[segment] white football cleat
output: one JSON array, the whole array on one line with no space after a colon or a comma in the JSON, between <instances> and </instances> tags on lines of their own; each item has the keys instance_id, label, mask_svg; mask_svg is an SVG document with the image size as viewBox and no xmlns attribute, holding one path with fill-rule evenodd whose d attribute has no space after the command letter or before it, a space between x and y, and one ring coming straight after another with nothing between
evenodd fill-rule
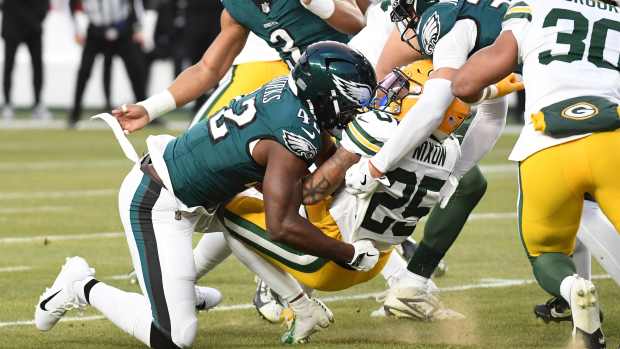
<instances>
[{"instance_id":1,"label":"white football cleat","mask_svg":"<svg viewBox=\"0 0 620 349\"><path fill-rule=\"evenodd\" d=\"M310 298L303 311L295 311L293 318L286 319L287 331L281 336L281 343L288 344L307 343L311 335L330 326L330 324L334 322L334 316L330 309L321 301L315 298Z\"/></svg>"},{"instance_id":2,"label":"white football cleat","mask_svg":"<svg viewBox=\"0 0 620 349\"><path fill-rule=\"evenodd\" d=\"M220 291L214 288L201 286L195 286L196 302L196 310L200 311L203 310L207 311L219 305L222 300L222 295Z\"/></svg>"},{"instance_id":3,"label":"white football cleat","mask_svg":"<svg viewBox=\"0 0 620 349\"><path fill-rule=\"evenodd\" d=\"M600 313L597 290L591 281L578 277L577 276L571 290L571 299L570 303L573 321L573 331L572 333L573 343L587 349L602 349L606 348L606 343L604 335L601 329Z\"/></svg>"},{"instance_id":4,"label":"white football cleat","mask_svg":"<svg viewBox=\"0 0 620 349\"><path fill-rule=\"evenodd\" d=\"M430 292L429 287L410 287L391 287L388 291L383 307L385 315L430 322L430 321L451 320L458 320L465 319L465 315L445 307L441 302L437 296ZM371 316L381 316L380 312L376 311Z\"/></svg>"},{"instance_id":5,"label":"white football cleat","mask_svg":"<svg viewBox=\"0 0 620 349\"><path fill-rule=\"evenodd\" d=\"M48 331L54 326L67 311L72 309L83 308L87 305L85 301L81 300L73 289L75 283L94 277L95 270L89 266L87 262L81 257L72 257L67 259L56 279L50 288L47 288L45 292L41 295L35 309L35 324L38 329L42 331Z\"/></svg>"},{"instance_id":6,"label":"white football cleat","mask_svg":"<svg viewBox=\"0 0 620 349\"><path fill-rule=\"evenodd\" d=\"M287 317L293 317L289 310L288 312L284 302L279 295L272 290L270 288L263 280L256 278L257 286L254 298L253 297L252 303L259 314L262 318L271 323L282 323Z\"/></svg>"}]
</instances>

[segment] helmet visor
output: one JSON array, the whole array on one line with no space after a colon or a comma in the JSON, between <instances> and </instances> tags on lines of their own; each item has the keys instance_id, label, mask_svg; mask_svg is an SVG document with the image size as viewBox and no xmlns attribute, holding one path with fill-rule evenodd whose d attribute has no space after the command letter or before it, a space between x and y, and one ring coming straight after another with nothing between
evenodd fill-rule
<instances>
[{"instance_id":1,"label":"helmet visor","mask_svg":"<svg viewBox=\"0 0 620 349\"><path fill-rule=\"evenodd\" d=\"M402 100L409 95L419 95L422 90L421 86L412 82L404 72L396 68L380 82L375 91L374 98L371 104L371 108L392 114L397 115L401 112L402 104Z\"/></svg>"}]
</instances>

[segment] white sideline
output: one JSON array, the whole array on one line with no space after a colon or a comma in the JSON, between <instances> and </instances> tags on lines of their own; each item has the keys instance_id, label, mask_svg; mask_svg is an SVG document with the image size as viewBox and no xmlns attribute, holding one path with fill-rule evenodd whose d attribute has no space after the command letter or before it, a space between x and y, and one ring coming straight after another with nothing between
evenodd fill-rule
<instances>
[{"instance_id":1,"label":"white sideline","mask_svg":"<svg viewBox=\"0 0 620 349\"><path fill-rule=\"evenodd\" d=\"M442 288L440 292L455 292L476 289L502 288L534 284L536 281L532 279L480 279L481 283L471 284ZM359 294L336 296L321 297L324 302L338 302L342 301L377 298L381 293L366 293ZM252 309L255 305L248 303L244 304L239 304L224 306L219 306L209 311L212 312L221 312L239 310ZM94 315L96 316L70 317L63 318L59 321L66 322L91 321L105 319L105 317L100 315ZM14 326L25 326L34 325L34 320L22 320L18 321L0 322L0 328ZM609 279L610 275L594 275L591 279Z\"/></svg>"},{"instance_id":2,"label":"white sideline","mask_svg":"<svg viewBox=\"0 0 620 349\"><path fill-rule=\"evenodd\" d=\"M43 170L56 169L79 168L102 167L118 167L123 166L128 167L129 162L126 160L119 159L121 160L84 160L62 161L47 161L25 162L9 162L0 164L0 171L24 171L31 170L29 171Z\"/></svg>"}]
</instances>

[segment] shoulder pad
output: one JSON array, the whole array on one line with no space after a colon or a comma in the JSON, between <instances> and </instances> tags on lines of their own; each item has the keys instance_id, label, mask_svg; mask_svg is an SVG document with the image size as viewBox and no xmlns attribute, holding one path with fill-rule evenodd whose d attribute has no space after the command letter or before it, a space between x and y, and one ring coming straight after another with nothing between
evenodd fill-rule
<instances>
[{"instance_id":1,"label":"shoulder pad","mask_svg":"<svg viewBox=\"0 0 620 349\"><path fill-rule=\"evenodd\" d=\"M436 45L439 40L452 29L457 19L460 8L459 3L446 2L442 2L432 6L423 13L418 24L417 31L417 36L419 45L423 53L429 56L432 56Z\"/></svg>"},{"instance_id":2,"label":"shoulder pad","mask_svg":"<svg viewBox=\"0 0 620 349\"><path fill-rule=\"evenodd\" d=\"M351 152L364 156L372 156L378 152L383 145L390 137L394 132L398 124L397 120L390 115L386 113L375 111L370 111L359 115L349 124L343 133L341 144L344 148Z\"/></svg>"},{"instance_id":3,"label":"shoulder pad","mask_svg":"<svg viewBox=\"0 0 620 349\"><path fill-rule=\"evenodd\" d=\"M314 118L310 115L302 108L296 107L290 110L298 109L296 118L290 118L286 125L275 131L276 138L290 151L295 155L308 163L312 163L319 152L321 147L321 133Z\"/></svg>"}]
</instances>

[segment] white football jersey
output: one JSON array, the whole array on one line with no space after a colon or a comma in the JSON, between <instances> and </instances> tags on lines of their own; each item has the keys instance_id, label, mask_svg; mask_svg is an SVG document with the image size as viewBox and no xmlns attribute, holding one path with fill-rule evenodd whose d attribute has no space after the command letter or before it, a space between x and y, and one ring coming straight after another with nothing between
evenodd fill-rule
<instances>
[{"instance_id":1,"label":"white football jersey","mask_svg":"<svg viewBox=\"0 0 620 349\"><path fill-rule=\"evenodd\" d=\"M353 48L361 52L371 63L375 67L385 44L391 33L397 26L391 21L389 13L392 7L382 1L370 6L366 12L366 26L349 41L348 45Z\"/></svg>"},{"instance_id":2,"label":"white football jersey","mask_svg":"<svg viewBox=\"0 0 620 349\"><path fill-rule=\"evenodd\" d=\"M391 184L389 187L381 186L366 203L354 198L356 208L352 209L352 204L345 205L341 203L351 199L343 198L344 195L351 196L345 192L338 195L330 211L339 224L340 229L345 231L342 235L348 235L346 229L357 229L352 234L357 239L367 238L390 244L400 244L412 233L419 219L426 215L439 200L439 191L451 173L460 154L460 145L454 136L441 141L431 136L419 145L412 153L401 160L396 168L386 174ZM372 157L395 131L398 122L388 114L372 111L357 116L349 125L343 135L340 144L347 150L365 157ZM360 210L359 205L367 205L365 209ZM340 224L341 220L346 222L348 218L348 223Z\"/></svg>"},{"instance_id":3,"label":"white football jersey","mask_svg":"<svg viewBox=\"0 0 620 349\"><path fill-rule=\"evenodd\" d=\"M582 96L601 96L620 103L620 8L599 1L561 0L514 0L505 16L502 31L511 31L517 41L519 50L519 59L523 64L523 76L526 94L525 126L510 156L510 160L521 161L543 149L589 135L587 134L561 138L554 138L534 130L531 115L550 105L570 98Z\"/></svg>"}]
</instances>

